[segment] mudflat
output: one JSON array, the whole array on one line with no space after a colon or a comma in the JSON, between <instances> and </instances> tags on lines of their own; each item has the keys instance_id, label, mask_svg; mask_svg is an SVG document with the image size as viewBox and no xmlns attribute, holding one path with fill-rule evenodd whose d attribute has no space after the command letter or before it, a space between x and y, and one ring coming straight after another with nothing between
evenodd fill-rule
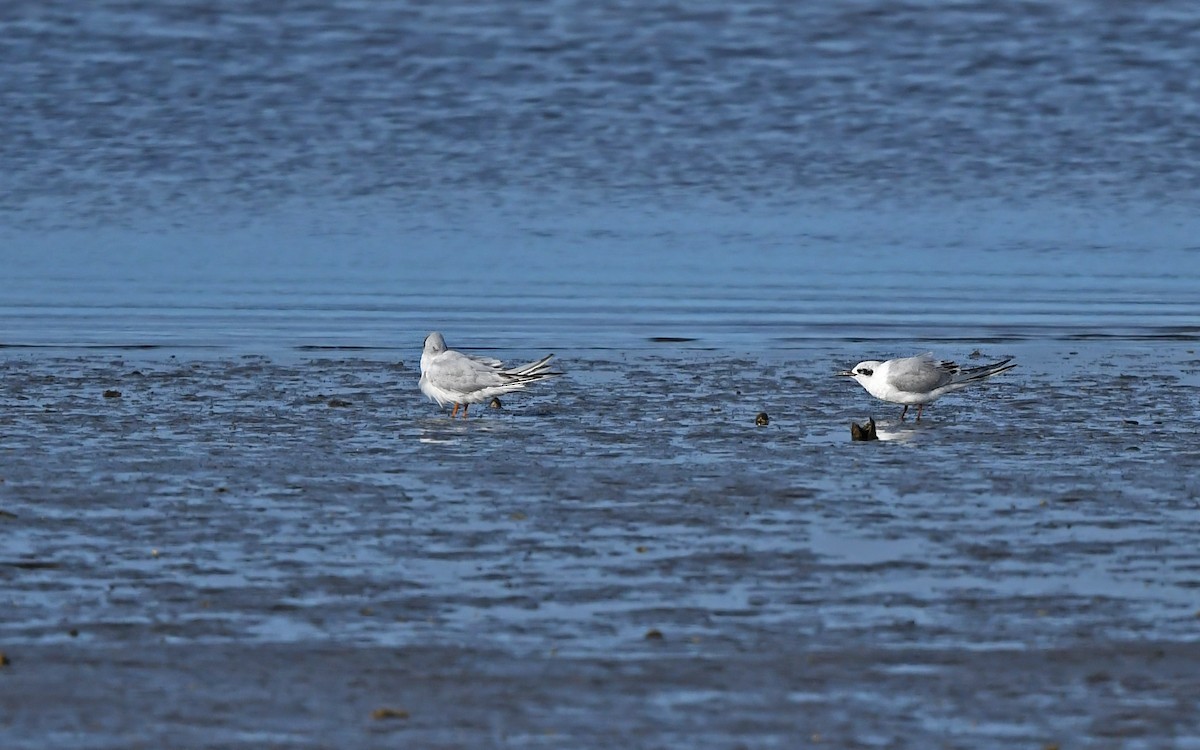
<instances>
[{"instance_id":1,"label":"mudflat","mask_svg":"<svg viewBox=\"0 0 1200 750\"><path fill-rule=\"evenodd\" d=\"M1184 341L1124 348L1004 346L978 355L1016 354L1023 366L974 391L940 400L918 424L832 372L854 361L855 349L755 358L668 348L635 356L560 355L566 375L462 421L419 397L414 364L355 357L179 359L100 354L71 357L18 354L0 360L5 406L0 416L1 648L0 723L7 747L764 747L1196 746L1199 742L1200 527L1195 526L1200 458L1194 439L1200 360ZM879 441L851 442L850 420L877 419Z\"/></svg>"}]
</instances>

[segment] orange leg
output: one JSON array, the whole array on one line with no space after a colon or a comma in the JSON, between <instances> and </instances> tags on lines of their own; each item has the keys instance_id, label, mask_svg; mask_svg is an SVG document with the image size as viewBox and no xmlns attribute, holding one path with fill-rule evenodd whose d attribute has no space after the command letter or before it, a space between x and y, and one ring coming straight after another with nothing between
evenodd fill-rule
<instances>
[{"instance_id":1,"label":"orange leg","mask_svg":"<svg viewBox=\"0 0 1200 750\"><path fill-rule=\"evenodd\" d=\"M453 418L458 415L457 414L459 408L459 404L456 402L454 405L454 409L453 409L451 417Z\"/></svg>"},{"instance_id":2,"label":"orange leg","mask_svg":"<svg viewBox=\"0 0 1200 750\"><path fill-rule=\"evenodd\" d=\"M918 407L916 421L920 421L922 413L924 406L924 404L919 404Z\"/></svg>"}]
</instances>

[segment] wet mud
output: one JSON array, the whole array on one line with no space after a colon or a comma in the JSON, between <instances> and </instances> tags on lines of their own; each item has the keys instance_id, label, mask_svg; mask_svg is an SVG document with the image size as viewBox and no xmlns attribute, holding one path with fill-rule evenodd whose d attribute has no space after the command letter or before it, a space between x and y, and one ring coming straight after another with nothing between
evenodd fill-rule
<instances>
[{"instance_id":1,"label":"wet mud","mask_svg":"<svg viewBox=\"0 0 1200 750\"><path fill-rule=\"evenodd\" d=\"M20 355L0 359L0 613L0 728L6 748L63 747L1200 747L1200 447L1200 357L1183 345L1016 355L1023 366L976 390L942 400L917 424L833 374L853 353L746 358L671 349L657 355L564 357L566 376L456 421L419 396L415 364L353 358L184 360ZM874 416L879 441L852 442L847 426Z\"/></svg>"}]
</instances>

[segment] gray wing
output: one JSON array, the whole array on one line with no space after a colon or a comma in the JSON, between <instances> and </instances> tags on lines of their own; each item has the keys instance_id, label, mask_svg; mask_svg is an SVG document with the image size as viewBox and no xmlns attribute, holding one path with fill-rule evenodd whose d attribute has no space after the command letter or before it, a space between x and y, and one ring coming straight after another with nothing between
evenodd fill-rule
<instances>
[{"instance_id":1,"label":"gray wing","mask_svg":"<svg viewBox=\"0 0 1200 750\"><path fill-rule=\"evenodd\" d=\"M899 390L914 393L926 393L953 382L960 368L953 362L934 360L929 354L894 360L889 365L887 379L888 384Z\"/></svg>"},{"instance_id":2,"label":"gray wing","mask_svg":"<svg viewBox=\"0 0 1200 750\"><path fill-rule=\"evenodd\" d=\"M503 362L497 359L493 358L475 355L464 354L460 352L449 350L453 354L460 356L486 366L492 369L500 370L504 367Z\"/></svg>"},{"instance_id":3,"label":"gray wing","mask_svg":"<svg viewBox=\"0 0 1200 750\"><path fill-rule=\"evenodd\" d=\"M431 382L445 390L465 394L486 388L502 385L506 382L501 370L502 365L498 360L468 356L452 350L439 355L431 364L428 376Z\"/></svg>"}]
</instances>

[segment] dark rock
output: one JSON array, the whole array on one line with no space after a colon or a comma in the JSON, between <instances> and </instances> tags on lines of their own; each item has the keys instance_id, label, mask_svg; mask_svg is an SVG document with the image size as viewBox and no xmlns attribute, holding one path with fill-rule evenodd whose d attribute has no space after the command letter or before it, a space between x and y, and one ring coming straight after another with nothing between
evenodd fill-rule
<instances>
[{"instance_id":1,"label":"dark rock","mask_svg":"<svg viewBox=\"0 0 1200 750\"><path fill-rule=\"evenodd\" d=\"M765 412L761 412L756 415L755 422L756 426L765 426L769 425L769 415Z\"/></svg>"},{"instance_id":2,"label":"dark rock","mask_svg":"<svg viewBox=\"0 0 1200 750\"><path fill-rule=\"evenodd\" d=\"M408 711L403 709L389 708L376 708L371 714L371 718L375 720L402 719L408 719L410 715Z\"/></svg>"},{"instance_id":3,"label":"dark rock","mask_svg":"<svg viewBox=\"0 0 1200 750\"><path fill-rule=\"evenodd\" d=\"M863 441L878 440L876 425L872 417L868 419L867 423L861 426L856 423L852 422L851 427L851 435L852 441Z\"/></svg>"}]
</instances>

